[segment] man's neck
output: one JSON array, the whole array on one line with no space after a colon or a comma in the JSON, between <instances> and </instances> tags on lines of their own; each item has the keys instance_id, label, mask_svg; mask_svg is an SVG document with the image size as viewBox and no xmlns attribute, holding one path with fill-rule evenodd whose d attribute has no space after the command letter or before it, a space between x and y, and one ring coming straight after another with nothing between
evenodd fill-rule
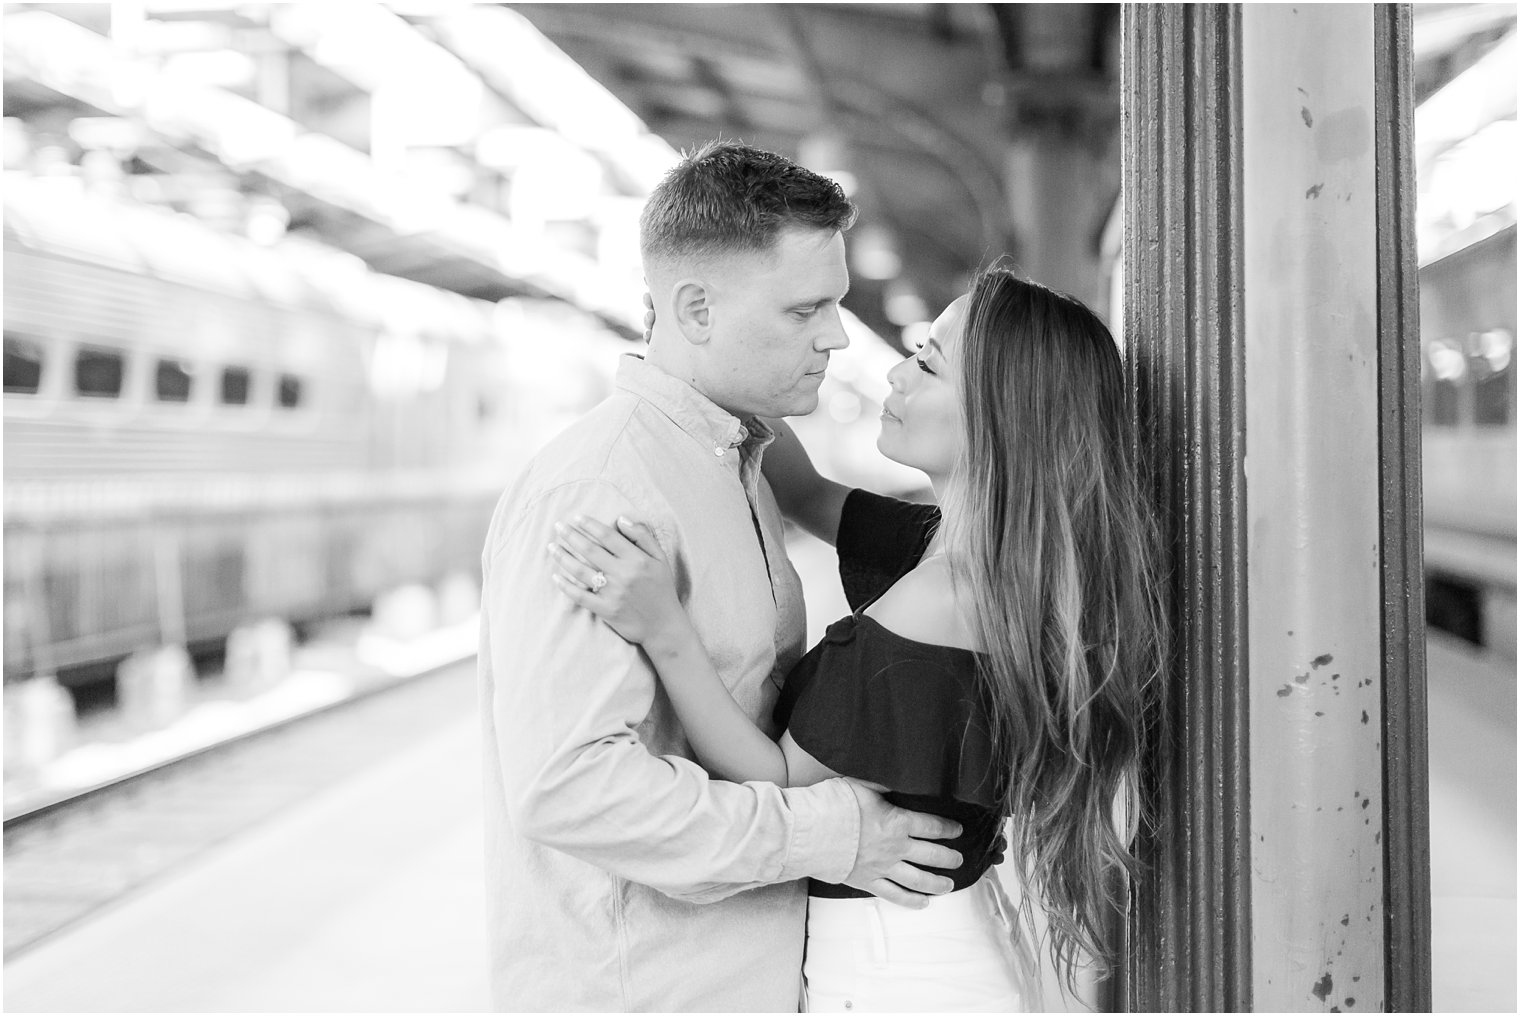
<instances>
[{"instance_id":1,"label":"man's neck","mask_svg":"<svg viewBox=\"0 0 1520 1016\"><path fill-rule=\"evenodd\" d=\"M650 343L644 355L646 362L688 385L719 408L745 423L754 415L732 409L710 391L697 375L689 358L679 355L673 355L667 347L655 340Z\"/></svg>"}]
</instances>

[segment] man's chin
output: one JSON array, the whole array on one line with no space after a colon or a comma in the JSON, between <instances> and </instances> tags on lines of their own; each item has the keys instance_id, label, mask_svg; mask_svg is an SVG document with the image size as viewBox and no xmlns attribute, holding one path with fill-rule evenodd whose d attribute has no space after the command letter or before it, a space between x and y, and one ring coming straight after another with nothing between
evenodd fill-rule
<instances>
[{"instance_id":1,"label":"man's chin","mask_svg":"<svg viewBox=\"0 0 1520 1016\"><path fill-rule=\"evenodd\" d=\"M817 409L820 403L820 398L816 392L801 395L795 399L785 413L777 414L789 417L798 417L810 415Z\"/></svg>"}]
</instances>

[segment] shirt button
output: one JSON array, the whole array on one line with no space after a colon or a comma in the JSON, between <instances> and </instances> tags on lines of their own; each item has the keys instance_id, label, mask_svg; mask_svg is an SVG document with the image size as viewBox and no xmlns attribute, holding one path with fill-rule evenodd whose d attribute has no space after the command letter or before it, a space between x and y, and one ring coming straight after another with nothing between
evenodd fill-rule
<instances>
[{"instance_id":1,"label":"shirt button","mask_svg":"<svg viewBox=\"0 0 1520 1016\"><path fill-rule=\"evenodd\" d=\"M846 1000L844 1003L844 1007L847 1009L852 1009L853 1005L852 1001Z\"/></svg>"},{"instance_id":2,"label":"shirt button","mask_svg":"<svg viewBox=\"0 0 1520 1016\"><path fill-rule=\"evenodd\" d=\"M722 457L725 453L725 449L720 446L714 446L713 450L716 457Z\"/></svg>"}]
</instances>

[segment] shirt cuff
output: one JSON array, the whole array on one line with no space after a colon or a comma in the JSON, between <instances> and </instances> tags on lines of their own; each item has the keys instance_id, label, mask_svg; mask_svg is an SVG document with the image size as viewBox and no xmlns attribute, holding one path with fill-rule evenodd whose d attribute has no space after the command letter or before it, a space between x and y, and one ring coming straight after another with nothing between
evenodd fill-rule
<instances>
[{"instance_id":1,"label":"shirt cuff","mask_svg":"<svg viewBox=\"0 0 1520 1016\"><path fill-rule=\"evenodd\" d=\"M792 838L780 882L809 877L837 884L843 883L855 865L859 847L860 813L858 801L845 780L836 777L808 787L789 788L783 791L793 819Z\"/></svg>"}]
</instances>

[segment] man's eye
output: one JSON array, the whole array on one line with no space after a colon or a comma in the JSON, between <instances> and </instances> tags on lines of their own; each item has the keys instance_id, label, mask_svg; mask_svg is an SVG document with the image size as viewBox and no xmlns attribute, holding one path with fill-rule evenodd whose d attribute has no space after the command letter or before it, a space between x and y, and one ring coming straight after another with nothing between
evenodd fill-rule
<instances>
[{"instance_id":1,"label":"man's eye","mask_svg":"<svg viewBox=\"0 0 1520 1016\"><path fill-rule=\"evenodd\" d=\"M933 375L935 372L928 367L924 359L920 357L915 357L915 361L921 371L928 374Z\"/></svg>"},{"instance_id":2,"label":"man's eye","mask_svg":"<svg viewBox=\"0 0 1520 1016\"><path fill-rule=\"evenodd\" d=\"M793 313L799 320L806 320L817 314L818 307L810 307L794 310Z\"/></svg>"}]
</instances>

